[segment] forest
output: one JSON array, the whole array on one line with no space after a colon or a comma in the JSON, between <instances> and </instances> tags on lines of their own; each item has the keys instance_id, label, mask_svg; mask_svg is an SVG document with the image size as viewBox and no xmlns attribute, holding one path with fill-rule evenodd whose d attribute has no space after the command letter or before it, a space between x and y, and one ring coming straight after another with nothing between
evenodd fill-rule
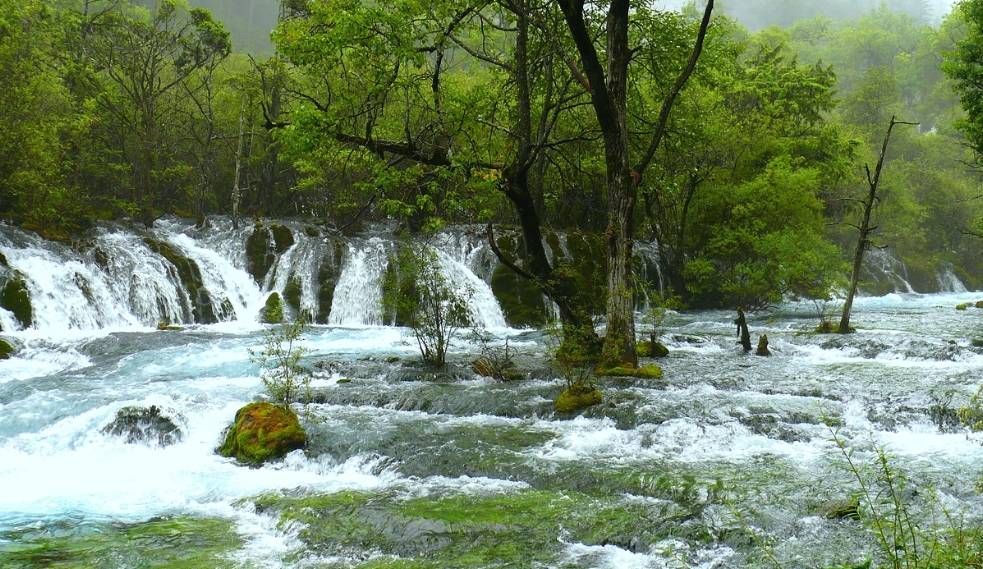
<instances>
[{"instance_id":1,"label":"forest","mask_svg":"<svg viewBox=\"0 0 983 569\"><path fill-rule=\"evenodd\" d=\"M945 569L983 564L983 389L983 168L983 0L666 0L0 0L0 411L0 510L0 565L27 568L217 567L419 568L690 568Z\"/></svg>"}]
</instances>

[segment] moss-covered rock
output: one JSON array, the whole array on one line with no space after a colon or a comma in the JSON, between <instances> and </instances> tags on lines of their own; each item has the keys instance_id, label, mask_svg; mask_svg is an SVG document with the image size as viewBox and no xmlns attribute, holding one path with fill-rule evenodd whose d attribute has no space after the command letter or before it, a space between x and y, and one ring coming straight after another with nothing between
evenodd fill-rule
<instances>
[{"instance_id":1,"label":"moss-covered rock","mask_svg":"<svg viewBox=\"0 0 983 569\"><path fill-rule=\"evenodd\" d=\"M859 519L859 501L855 498L831 500L820 505L818 509L819 514L828 519Z\"/></svg>"},{"instance_id":2,"label":"moss-covered rock","mask_svg":"<svg viewBox=\"0 0 983 569\"><path fill-rule=\"evenodd\" d=\"M597 388L591 387L574 387L563 390L558 396L554 402L554 408L559 413L572 413L594 405L600 404L603 400L603 395Z\"/></svg>"},{"instance_id":3,"label":"moss-covered rock","mask_svg":"<svg viewBox=\"0 0 983 569\"><path fill-rule=\"evenodd\" d=\"M269 324L276 324L284 322L283 304L280 296L276 291L269 295L261 312L261 322Z\"/></svg>"},{"instance_id":4,"label":"moss-covered rock","mask_svg":"<svg viewBox=\"0 0 983 569\"><path fill-rule=\"evenodd\" d=\"M232 569L239 566L233 559L233 555L242 547L242 540L236 532L233 521L211 519L158 517L138 524L87 524L70 532L55 532L55 537L44 531L44 537L0 542L0 558L5 569L81 569L119 567L135 567L161 569Z\"/></svg>"},{"instance_id":5,"label":"moss-covered rock","mask_svg":"<svg viewBox=\"0 0 983 569\"><path fill-rule=\"evenodd\" d=\"M9 263L7 259L3 254L4 253L0 252L0 268L9 268Z\"/></svg>"},{"instance_id":6,"label":"moss-covered rock","mask_svg":"<svg viewBox=\"0 0 983 569\"><path fill-rule=\"evenodd\" d=\"M283 292L283 298L288 306L293 310L295 314L299 314L301 309L302 293L302 285L299 277L295 274L289 278Z\"/></svg>"},{"instance_id":7,"label":"moss-covered rock","mask_svg":"<svg viewBox=\"0 0 983 569\"><path fill-rule=\"evenodd\" d=\"M0 338L0 360L9 359L16 351L13 345L9 342Z\"/></svg>"},{"instance_id":8,"label":"moss-covered rock","mask_svg":"<svg viewBox=\"0 0 983 569\"><path fill-rule=\"evenodd\" d=\"M287 251L295 243L295 239L291 230L286 226L278 224L272 224L270 227L270 232L273 237L275 253L281 254Z\"/></svg>"},{"instance_id":9,"label":"moss-covered rock","mask_svg":"<svg viewBox=\"0 0 983 569\"><path fill-rule=\"evenodd\" d=\"M632 368L620 366L616 367L601 367L596 370L597 375L603 377L630 377L642 379L658 379L663 377L663 371L658 365L648 365L636 368Z\"/></svg>"},{"instance_id":10,"label":"moss-covered rock","mask_svg":"<svg viewBox=\"0 0 983 569\"><path fill-rule=\"evenodd\" d=\"M494 270L490 285L493 293L498 301L509 324L514 327L538 327L546 324L546 303L541 290L528 280L522 277L504 265L500 264ZM522 258L520 247L520 241L514 236L505 234L498 236L496 243L500 250L510 259L515 259L521 266Z\"/></svg>"},{"instance_id":11,"label":"moss-covered rock","mask_svg":"<svg viewBox=\"0 0 983 569\"><path fill-rule=\"evenodd\" d=\"M273 237L271 231L260 223L257 223L246 241L247 271L251 274L258 284L263 284L266 276L276 260L276 256L273 250Z\"/></svg>"},{"instance_id":12,"label":"moss-covered rock","mask_svg":"<svg viewBox=\"0 0 983 569\"><path fill-rule=\"evenodd\" d=\"M316 317L316 322L326 324L329 320L332 307L334 293L340 273L340 261L344 255L342 241L336 240L333 255L325 256L322 260L318 272L317 288L318 310Z\"/></svg>"},{"instance_id":13,"label":"moss-covered rock","mask_svg":"<svg viewBox=\"0 0 983 569\"><path fill-rule=\"evenodd\" d=\"M983 338L976 338L978 339L973 339L970 344L974 347L983 348Z\"/></svg>"},{"instance_id":14,"label":"moss-covered rock","mask_svg":"<svg viewBox=\"0 0 983 569\"><path fill-rule=\"evenodd\" d=\"M311 226L304 226L303 230L306 235L311 238L316 238L321 236L320 230L315 227Z\"/></svg>"},{"instance_id":15,"label":"moss-covered rock","mask_svg":"<svg viewBox=\"0 0 983 569\"><path fill-rule=\"evenodd\" d=\"M237 412L235 418L226 435L224 442L217 452L223 456L234 458L243 464L257 465L280 458L294 450L304 448L307 439L306 434L295 413L289 409L265 402L248 404Z\"/></svg>"},{"instance_id":16,"label":"moss-covered rock","mask_svg":"<svg viewBox=\"0 0 983 569\"><path fill-rule=\"evenodd\" d=\"M983 309L983 300L982 300L975 302L975 308L979 309Z\"/></svg>"},{"instance_id":17,"label":"moss-covered rock","mask_svg":"<svg viewBox=\"0 0 983 569\"><path fill-rule=\"evenodd\" d=\"M966 311L973 304L969 303L962 303L955 306L956 310L961 311Z\"/></svg>"},{"instance_id":18,"label":"moss-covered rock","mask_svg":"<svg viewBox=\"0 0 983 569\"><path fill-rule=\"evenodd\" d=\"M192 321L203 324L210 324L218 322L219 318L216 312L213 300L204 285L200 269L195 261L183 255L170 245L164 242L146 237L145 242L150 249L163 257L176 269L179 278L191 302Z\"/></svg>"},{"instance_id":19,"label":"moss-covered rock","mask_svg":"<svg viewBox=\"0 0 983 569\"><path fill-rule=\"evenodd\" d=\"M666 358L669 354L669 350L662 342L642 341L636 344L636 353L639 358Z\"/></svg>"},{"instance_id":20,"label":"moss-covered rock","mask_svg":"<svg viewBox=\"0 0 983 569\"><path fill-rule=\"evenodd\" d=\"M498 365L489 358L482 356L472 362L471 369L476 375L493 379L500 381L515 381L523 379L525 376L510 362L506 365Z\"/></svg>"},{"instance_id":21,"label":"moss-covered rock","mask_svg":"<svg viewBox=\"0 0 983 569\"><path fill-rule=\"evenodd\" d=\"M9 279L5 282L0 290L0 306L12 313L24 329L33 326L33 310L30 293L23 275L15 271Z\"/></svg>"}]
</instances>

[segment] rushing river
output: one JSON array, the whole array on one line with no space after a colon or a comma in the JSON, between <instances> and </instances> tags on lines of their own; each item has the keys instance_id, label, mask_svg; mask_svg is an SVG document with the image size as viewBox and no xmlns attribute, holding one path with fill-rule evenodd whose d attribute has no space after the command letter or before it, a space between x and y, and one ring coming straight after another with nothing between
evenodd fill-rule
<instances>
[{"instance_id":1,"label":"rushing river","mask_svg":"<svg viewBox=\"0 0 983 569\"><path fill-rule=\"evenodd\" d=\"M983 310L956 311L955 304L979 300L974 293L864 297L856 304L854 336L817 336L809 332L816 322L808 306L787 306L751 318L752 334L768 333L774 357L745 356L737 349L729 312L699 312L672 316L665 336L671 351L662 380L600 380L605 402L575 417L555 417L551 402L563 384L544 367L548 338L535 331L497 329L498 342L508 338L530 380L505 384L475 377L466 366L475 349L463 342L454 347L450 373L433 375L418 367L405 330L389 327L312 327L304 334L305 365L314 370L314 401L304 414L311 440L308 449L258 469L239 466L213 452L237 409L264 394L250 351L262 345L264 327L236 322L164 332L138 329L62 332L29 330L11 334L22 346L15 358L0 362L0 567L511 567L628 568L765 566L772 555L786 567L814 567L862 560L875 550L859 521L822 517L823 504L849 496L857 487L833 441L834 431L863 463L881 446L915 489L931 486L952 514L974 520L982 503L973 489L983 470L983 447L953 422L951 409L966 403L982 382L983 352L969 341L983 334ZM172 447L132 444L101 431L121 407L156 405L178 421L185 437ZM927 500L928 491L911 492L912 501Z\"/></svg>"}]
</instances>

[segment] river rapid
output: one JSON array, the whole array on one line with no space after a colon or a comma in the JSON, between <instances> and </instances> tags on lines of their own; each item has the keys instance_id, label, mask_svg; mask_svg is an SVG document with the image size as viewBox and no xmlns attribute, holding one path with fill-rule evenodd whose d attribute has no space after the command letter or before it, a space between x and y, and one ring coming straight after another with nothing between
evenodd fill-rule
<instances>
[{"instance_id":1,"label":"river rapid","mask_svg":"<svg viewBox=\"0 0 983 569\"><path fill-rule=\"evenodd\" d=\"M453 345L448 372L436 373L421 367L408 329L353 323L310 326L303 335L304 365L313 372L312 403L297 406L310 436L309 447L261 468L246 468L214 453L238 408L265 395L251 351L261 348L268 329L252 316L158 332L148 321L181 306L145 301L149 317L120 303L115 314L111 286L97 314L62 300L80 326L57 326L55 296L39 309L39 326L6 334L19 348L13 359L0 360L0 567L408 568L435 567L651 568L799 567L825 567L877 557L877 546L859 520L826 517L831 504L850 497L858 488L836 440L863 466L885 449L892 467L909 479L905 497L926 526L942 509L965 524L979 523L983 503L974 489L983 472L983 445L957 423L954 410L967 403L983 381L983 350L971 342L983 336L983 309L955 310L955 305L983 298L981 293L899 294L857 299L852 336L816 335L811 304L790 304L750 317L752 335L768 334L773 357L744 356L737 345L732 313L718 312L671 314L663 338L672 353L657 363L666 371L662 379L600 379L605 402L573 416L558 416L551 405L564 383L548 366L549 337L538 330L507 328L486 294L479 309L497 343L509 342L527 379L506 384L475 376L468 366L478 350L463 339ZM121 407L155 405L178 424L184 436L174 445L133 444L103 431ZM263 290L233 267L224 276L236 312L263 304ZM0 251L30 277L43 280L29 263L57 262L57 252L22 252L35 245L0 241ZM449 253L443 263L481 284L466 255ZM347 255L376 273L372 260L355 249ZM59 290L55 279L31 284L32 291ZM345 294L368 294L353 275ZM158 298L173 294L158 280ZM346 312L364 319L367 309Z\"/></svg>"}]
</instances>

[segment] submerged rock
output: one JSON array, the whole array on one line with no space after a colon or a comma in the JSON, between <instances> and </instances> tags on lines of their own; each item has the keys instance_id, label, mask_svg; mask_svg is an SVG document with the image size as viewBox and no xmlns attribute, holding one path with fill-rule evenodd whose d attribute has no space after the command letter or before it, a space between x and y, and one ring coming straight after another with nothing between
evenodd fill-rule
<instances>
[{"instance_id":1,"label":"submerged rock","mask_svg":"<svg viewBox=\"0 0 983 569\"><path fill-rule=\"evenodd\" d=\"M233 423L227 432L223 443L218 450L219 455L234 458L243 464L259 465L270 460L281 458L292 451L304 448L307 441L307 436L296 415L292 410L266 402L248 404L237 412Z\"/></svg>"},{"instance_id":2,"label":"submerged rock","mask_svg":"<svg viewBox=\"0 0 983 569\"><path fill-rule=\"evenodd\" d=\"M511 361L504 365L497 364L490 358L483 356L473 361L471 365L472 372L480 376L495 379L499 381L516 381L524 378L523 374L515 368Z\"/></svg>"},{"instance_id":3,"label":"submerged rock","mask_svg":"<svg viewBox=\"0 0 983 569\"><path fill-rule=\"evenodd\" d=\"M283 306L280 296L277 292L273 292L268 297L264 307L261 311L261 319L263 323L272 324L282 323L284 321Z\"/></svg>"},{"instance_id":4,"label":"submerged rock","mask_svg":"<svg viewBox=\"0 0 983 569\"><path fill-rule=\"evenodd\" d=\"M103 433L124 438L127 443L154 443L164 446L172 445L180 441L183 435L175 420L163 414L158 406L154 405L149 407L130 406L121 408L113 421L102 429Z\"/></svg>"},{"instance_id":5,"label":"submerged rock","mask_svg":"<svg viewBox=\"0 0 983 569\"><path fill-rule=\"evenodd\" d=\"M31 302L31 297L24 277L21 273L14 271L13 276L7 280L0 289L0 306L13 314L16 319L20 322L23 328L30 328L33 324L33 308Z\"/></svg>"},{"instance_id":6,"label":"submerged rock","mask_svg":"<svg viewBox=\"0 0 983 569\"><path fill-rule=\"evenodd\" d=\"M859 519L859 501L855 498L831 500L819 506L819 512L824 518L831 519Z\"/></svg>"},{"instance_id":7,"label":"submerged rock","mask_svg":"<svg viewBox=\"0 0 983 569\"><path fill-rule=\"evenodd\" d=\"M12 344L6 340L0 339L0 360L9 359L16 350Z\"/></svg>"}]
</instances>

